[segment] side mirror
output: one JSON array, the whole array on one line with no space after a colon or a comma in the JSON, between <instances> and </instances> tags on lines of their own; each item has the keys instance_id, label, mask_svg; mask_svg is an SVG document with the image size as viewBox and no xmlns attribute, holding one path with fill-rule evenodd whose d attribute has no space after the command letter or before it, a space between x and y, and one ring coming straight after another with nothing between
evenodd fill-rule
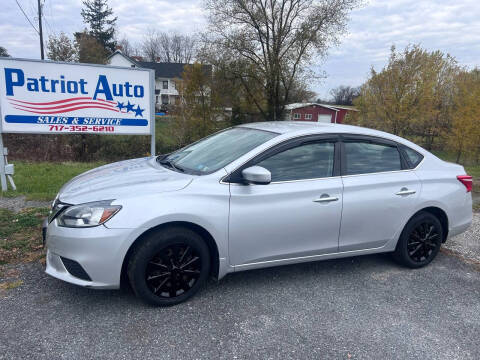
<instances>
[{"instance_id":1,"label":"side mirror","mask_svg":"<svg viewBox=\"0 0 480 360\"><path fill-rule=\"evenodd\" d=\"M268 170L260 166L253 166L243 170L242 173L243 178L247 183L254 184L265 185L270 183L271 181L271 172Z\"/></svg>"}]
</instances>

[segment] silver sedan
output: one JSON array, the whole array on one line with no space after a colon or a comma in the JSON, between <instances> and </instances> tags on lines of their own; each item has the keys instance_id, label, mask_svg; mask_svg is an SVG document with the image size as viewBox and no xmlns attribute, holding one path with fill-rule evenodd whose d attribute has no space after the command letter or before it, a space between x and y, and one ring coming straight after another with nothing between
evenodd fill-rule
<instances>
[{"instance_id":1,"label":"silver sedan","mask_svg":"<svg viewBox=\"0 0 480 360\"><path fill-rule=\"evenodd\" d=\"M402 138L378 131L345 125L292 122L271 122L241 125L219 132L166 156L144 158L119 162L88 171L65 184L55 200L44 232L47 249L46 272L54 277L82 286L96 288L119 288L123 279L128 280L136 294L146 302L157 305L171 305L187 300L200 289L210 274L219 279L231 272L296 263L376 253L391 252L395 260L411 269L425 266L435 258L443 241L468 229L472 219L472 179L460 165L444 162L424 149Z\"/></svg>"}]
</instances>

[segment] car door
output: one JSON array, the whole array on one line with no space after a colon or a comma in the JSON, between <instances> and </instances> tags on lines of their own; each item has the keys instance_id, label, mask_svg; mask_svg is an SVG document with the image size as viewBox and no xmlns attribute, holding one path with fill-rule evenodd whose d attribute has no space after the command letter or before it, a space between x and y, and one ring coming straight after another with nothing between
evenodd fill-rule
<instances>
[{"instance_id":1,"label":"car door","mask_svg":"<svg viewBox=\"0 0 480 360\"><path fill-rule=\"evenodd\" d=\"M409 170L398 148L396 143L378 138L347 136L342 143L342 176L344 188L343 197L343 208L339 244L339 251L349 251L381 247L400 233L403 226L412 212L421 189L421 184L414 171Z\"/></svg>"},{"instance_id":2,"label":"car door","mask_svg":"<svg viewBox=\"0 0 480 360\"><path fill-rule=\"evenodd\" d=\"M307 138L294 140L270 150L249 162L232 174L230 187L229 250L230 264L238 266L255 263L258 267L285 259L311 256L337 251L342 202L342 181L340 177L339 163L334 160L340 156L339 144L335 138ZM267 185L241 184L241 170L254 165L262 166L272 173L272 182Z\"/></svg>"}]
</instances>

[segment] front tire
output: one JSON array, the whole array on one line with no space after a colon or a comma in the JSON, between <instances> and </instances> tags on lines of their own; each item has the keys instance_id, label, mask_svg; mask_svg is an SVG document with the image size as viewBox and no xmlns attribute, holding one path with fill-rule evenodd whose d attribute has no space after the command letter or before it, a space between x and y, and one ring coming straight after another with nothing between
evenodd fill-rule
<instances>
[{"instance_id":1,"label":"front tire","mask_svg":"<svg viewBox=\"0 0 480 360\"><path fill-rule=\"evenodd\" d=\"M442 226L437 217L430 213L426 212L420 212L413 217L406 225L400 237L395 251L393 254L394 259L399 263L410 268L419 268L427 265L438 255L444 234Z\"/></svg>"},{"instance_id":2,"label":"front tire","mask_svg":"<svg viewBox=\"0 0 480 360\"><path fill-rule=\"evenodd\" d=\"M208 248L201 236L187 228L173 227L155 231L147 235L133 253L128 264L128 276L132 287L137 297L150 304L160 306L171 306L185 301L194 295L206 282L210 269L210 256Z\"/></svg>"}]
</instances>

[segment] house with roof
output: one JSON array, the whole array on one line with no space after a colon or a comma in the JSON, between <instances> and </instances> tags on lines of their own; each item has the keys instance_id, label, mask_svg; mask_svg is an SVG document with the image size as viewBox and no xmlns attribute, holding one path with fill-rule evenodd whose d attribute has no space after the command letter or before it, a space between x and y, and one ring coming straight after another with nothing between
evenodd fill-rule
<instances>
[{"instance_id":1,"label":"house with roof","mask_svg":"<svg viewBox=\"0 0 480 360\"><path fill-rule=\"evenodd\" d=\"M284 115L284 120L299 121L304 121L328 123L343 123L346 115L350 112L357 112L358 110L351 106L335 105L315 103L294 103L292 104L286 105Z\"/></svg>"},{"instance_id":2,"label":"house with roof","mask_svg":"<svg viewBox=\"0 0 480 360\"><path fill-rule=\"evenodd\" d=\"M193 64L179 63L145 62L138 57L130 57L124 54L121 50L118 49L108 57L108 63L113 66L149 68L155 70L155 94L156 108L168 109L168 106L176 104L179 99L179 94L176 88L175 79L180 79L185 68ZM211 75L212 69L211 65L203 65L203 71Z\"/></svg>"}]
</instances>

